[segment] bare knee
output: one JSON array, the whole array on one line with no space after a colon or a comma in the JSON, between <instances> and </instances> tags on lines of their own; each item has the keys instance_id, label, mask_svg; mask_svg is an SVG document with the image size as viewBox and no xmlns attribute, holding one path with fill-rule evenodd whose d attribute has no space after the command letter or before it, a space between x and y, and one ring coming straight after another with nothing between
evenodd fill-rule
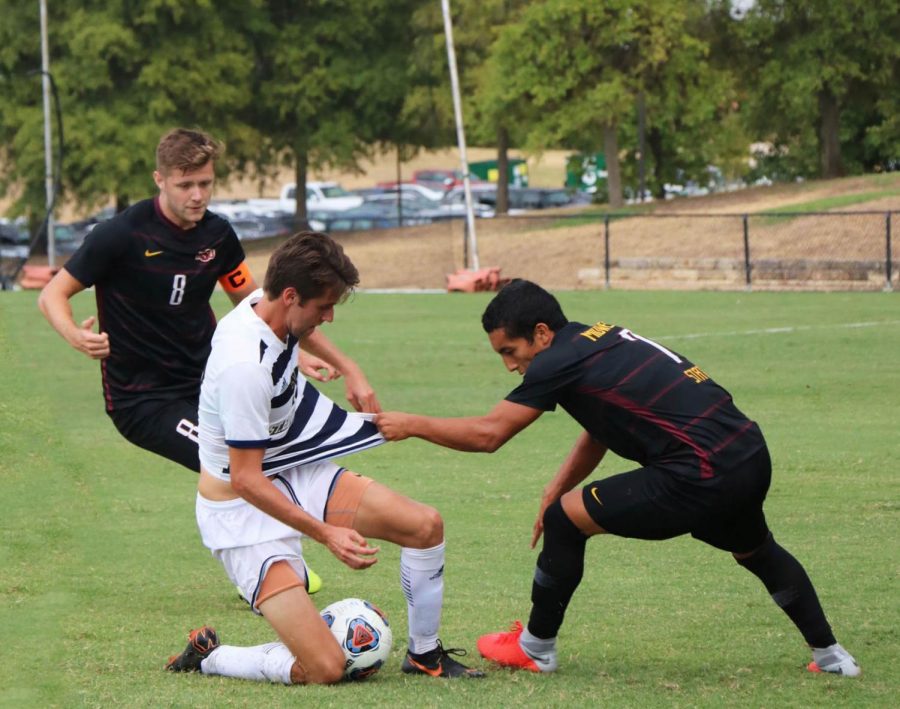
<instances>
[{"instance_id":1,"label":"bare knee","mask_svg":"<svg viewBox=\"0 0 900 709\"><path fill-rule=\"evenodd\" d=\"M442 516L436 509L429 506L423 506L417 530L415 543L408 546L415 548L427 549L438 545L442 543L444 538L444 528Z\"/></svg>"}]
</instances>

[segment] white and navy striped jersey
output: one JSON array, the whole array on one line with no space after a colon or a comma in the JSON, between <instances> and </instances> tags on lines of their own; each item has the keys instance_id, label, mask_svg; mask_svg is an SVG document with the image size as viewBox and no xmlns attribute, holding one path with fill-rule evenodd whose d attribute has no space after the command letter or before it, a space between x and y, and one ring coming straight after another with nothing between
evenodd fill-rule
<instances>
[{"instance_id":1,"label":"white and navy striped jersey","mask_svg":"<svg viewBox=\"0 0 900 709\"><path fill-rule=\"evenodd\" d=\"M279 339L251 307L264 296L261 288L245 299L220 321L212 341L212 350L206 365L199 401L200 459L202 467L218 479L229 480L229 448L264 448L263 471L267 476L301 464L340 457L382 444L384 440L374 424L363 416L347 412L318 391L300 374L298 366L298 340L289 334L286 342Z\"/></svg>"}]
</instances>

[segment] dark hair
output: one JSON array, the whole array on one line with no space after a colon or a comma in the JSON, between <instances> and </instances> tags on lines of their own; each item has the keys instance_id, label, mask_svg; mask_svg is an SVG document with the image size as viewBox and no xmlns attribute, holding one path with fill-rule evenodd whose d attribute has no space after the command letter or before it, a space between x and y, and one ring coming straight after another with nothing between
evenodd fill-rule
<instances>
[{"instance_id":1,"label":"dark hair","mask_svg":"<svg viewBox=\"0 0 900 709\"><path fill-rule=\"evenodd\" d=\"M509 338L525 338L529 343L533 342L534 329L538 323L545 323L552 331L556 332L568 323L559 303L554 296L533 282L522 279L513 279L494 297L487 307L482 317L483 328L487 334L502 327Z\"/></svg>"},{"instance_id":2,"label":"dark hair","mask_svg":"<svg viewBox=\"0 0 900 709\"><path fill-rule=\"evenodd\" d=\"M288 287L295 287L302 301L319 297L328 292L339 294L341 300L345 299L359 282L359 273L339 244L325 233L306 231L294 234L276 248L270 258L263 285L265 292L269 299L275 299Z\"/></svg>"},{"instance_id":3,"label":"dark hair","mask_svg":"<svg viewBox=\"0 0 900 709\"><path fill-rule=\"evenodd\" d=\"M175 168L186 172L198 170L211 161L217 160L223 152L223 146L210 135L202 131L179 128L175 128L166 133L159 141L156 152L156 166L158 171L163 174L167 174Z\"/></svg>"}]
</instances>

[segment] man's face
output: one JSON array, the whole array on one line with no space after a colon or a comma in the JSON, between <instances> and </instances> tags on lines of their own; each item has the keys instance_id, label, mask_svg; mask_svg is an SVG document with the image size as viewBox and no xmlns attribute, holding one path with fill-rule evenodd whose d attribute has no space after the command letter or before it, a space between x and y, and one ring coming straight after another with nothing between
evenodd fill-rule
<instances>
[{"instance_id":1,"label":"man's face","mask_svg":"<svg viewBox=\"0 0 900 709\"><path fill-rule=\"evenodd\" d=\"M511 372L515 371L522 375L526 372L531 362L537 354L547 348L552 340L552 334L547 338L546 325L539 324L535 331L535 337L531 343L524 337L510 338L503 327L496 329L487 334L494 350L500 355L505 367Z\"/></svg>"},{"instance_id":2,"label":"man's face","mask_svg":"<svg viewBox=\"0 0 900 709\"><path fill-rule=\"evenodd\" d=\"M286 314L285 321L288 332L299 339L311 334L314 329L325 322L332 322L334 318L334 310L341 297L341 293L328 292L324 295L301 301L298 295Z\"/></svg>"},{"instance_id":3,"label":"man's face","mask_svg":"<svg viewBox=\"0 0 900 709\"><path fill-rule=\"evenodd\" d=\"M171 221L183 229L191 229L203 218L210 200L215 177L213 163L209 162L195 171L186 171L175 169L166 174L155 171L153 175L160 192L160 206L165 216Z\"/></svg>"}]
</instances>

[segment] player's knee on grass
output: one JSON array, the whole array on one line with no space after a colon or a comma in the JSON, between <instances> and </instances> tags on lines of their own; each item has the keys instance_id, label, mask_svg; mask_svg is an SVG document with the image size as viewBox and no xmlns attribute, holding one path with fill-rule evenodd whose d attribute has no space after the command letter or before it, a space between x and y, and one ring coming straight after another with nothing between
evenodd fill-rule
<instances>
[{"instance_id":1,"label":"player's knee on grass","mask_svg":"<svg viewBox=\"0 0 900 709\"><path fill-rule=\"evenodd\" d=\"M295 684L334 684L340 682L343 678L345 659L340 647L335 643L333 648L327 647L306 658L296 658L291 669L291 681Z\"/></svg>"}]
</instances>

